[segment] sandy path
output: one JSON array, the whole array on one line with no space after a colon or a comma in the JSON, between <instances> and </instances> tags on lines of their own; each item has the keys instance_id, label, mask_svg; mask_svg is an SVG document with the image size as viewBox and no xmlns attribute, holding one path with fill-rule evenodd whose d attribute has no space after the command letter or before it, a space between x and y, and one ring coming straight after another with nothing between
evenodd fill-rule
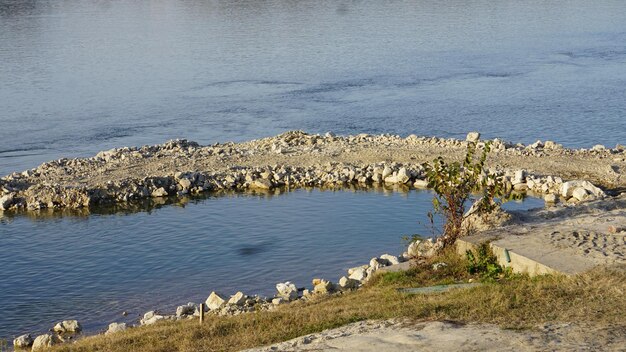
<instances>
[{"instance_id":1,"label":"sandy path","mask_svg":"<svg viewBox=\"0 0 626 352\"><path fill-rule=\"evenodd\" d=\"M246 350L248 352L288 351L361 351L365 352L392 351L398 352L411 351L585 351L626 351L626 326L595 326L572 324L552 324L540 326L535 329L523 331L504 330L496 326L485 324L469 324L465 325L448 322L429 322L414 324L402 323L391 321L367 321L352 324L315 334L305 336L270 346Z\"/></svg>"}]
</instances>

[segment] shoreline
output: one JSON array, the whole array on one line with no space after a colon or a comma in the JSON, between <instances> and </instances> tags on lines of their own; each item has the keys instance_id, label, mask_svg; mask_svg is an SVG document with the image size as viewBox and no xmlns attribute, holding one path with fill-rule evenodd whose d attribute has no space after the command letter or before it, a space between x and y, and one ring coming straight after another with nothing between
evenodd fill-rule
<instances>
[{"instance_id":1,"label":"shoreline","mask_svg":"<svg viewBox=\"0 0 626 352\"><path fill-rule=\"evenodd\" d=\"M290 131L277 136L235 144L231 143L203 146L184 140L170 141L162 145L118 148L101 152L92 158L61 159L45 163L36 168L0 177L0 212L17 212L47 209L81 209L96 206L128 203L152 198L181 197L191 194L229 190L252 190L265 191L281 188L289 189L310 187L329 188L343 188L353 186L367 188L377 185L396 185L409 188L426 188L423 164L441 156L448 160L462 160L468 141L430 137L378 135L336 136L328 132L325 136L308 134L300 131ZM584 179L615 193L626 188L626 178L620 174L626 169L626 150L621 145L611 150L599 145L591 149L567 149L552 141L538 142L528 146L520 144L513 145L495 138L488 159L490 172L503 176L512 187L522 193L533 192L542 195L559 194L561 184L568 180ZM477 141L480 148L479 134L470 133L467 138Z\"/></svg>"},{"instance_id":2,"label":"shoreline","mask_svg":"<svg viewBox=\"0 0 626 352\"><path fill-rule=\"evenodd\" d=\"M426 188L424 170L420 163L432 160L434 155L442 155L447 159L457 159L465 154L466 141L414 137L400 138L396 136L351 136L343 137L310 135L300 132L288 132L278 136L239 145L228 144L228 156L224 145L202 147L192 142L176 141L153 147L125 148L100 153L92 158L53 161L19 174L15 173L1 179L2 193L0 208L8 210L5 214L30 213L34 211L86 211L95 206L135 206L139 202L149 200L178 201L193 195L237 191L269 193L302 188L342 189L351 188L366 190L391 188L405 190ZM626 152L618 149L572 150L551 147L544 153L544 146L509 146L496 140L488 161L490 172L504 177L510 187L520 192L543 196L549 205L559 204L558 209L566 209L569 205L596 200L601 203L611 201L604 192L586 180L604 180L603 187L617 191L626 184L620 174ZM397 257L386 255L371 259L368 265L351 269L336 283L314 278L312 290L297 287L290 283L278 283L276 297L268 300L257 296L247 296L240 292L230 297L214 292L207 298L206 305L217 304L210 310L218 315L234 315L258 309L270 310L285 303L302 300L315 292L324 294L348 291L359 287L380 268L407 261L411 253L406 252ZM180 305L174 315L163 315L154 311L146 312L139 326L163 320L196 319L200 314L199 304ZM342 154L350 151L337 152L336 148L347 143L361 149L348 156ZM571 158L583 159L583 166L556 163ZM608 163L609 168L617 175L609 182L601 165ZM433 242L423 241L421 249L413 248L421 253L432 250ZM318 160L318 153L333 160L325 163ZM108 330L123 331L127 326L115 325ZM578 180L570 182L558 175L569 175ZM549 175L536 172L548 168L555 172ZM275 161L290 161L290 164L269 164ZM315 146L311 151L308 142L320 140L324 142L312 142ZM583 190L582 196L574 196L576 189ZM276 147L276 141L282 141L284 147ZM50 341L59 338L49 334ZM519 164L531 166L518 169ZM408 162L400 159L408 156ZM152 176L138 177L146 173ZM400 151L389 157L393 151Z\"/></svg>"}]
</instances>

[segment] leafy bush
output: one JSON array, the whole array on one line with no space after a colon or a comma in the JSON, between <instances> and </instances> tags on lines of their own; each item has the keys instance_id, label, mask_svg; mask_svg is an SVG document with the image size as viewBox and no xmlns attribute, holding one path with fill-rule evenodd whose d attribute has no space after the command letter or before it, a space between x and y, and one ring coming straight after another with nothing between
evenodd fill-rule
<instances>
[{"instance_id":1,"label":"leafy bush","mask_svg":"<svg viewBox=\"0 0 626 352\"><path fill-rule=\"evenodd\" d=\"M424 165L429 187L433 189L436 195L433 199L433 206L434 212L440 214L444 220L441 239L443 244L443 248L453 245L463 232L463 221L466 217L465 208L469 200L476 201L472 207L472 213L482 214L491 212L501 205L501 200L510 196L510 192L506 190L503 177L485 172L485 163L491 146L490 142L486 142L479 157L476 157L477 147L476 143L469 142L463 164L456 162L448 163L440 156L432 162ZM429 217L432 223L433 214L429 213ZM474 198L472 194L476 194L479 196Z\"/></svg>"},{"instance_id":2,"label":"leafy bush","mask_svg":"<svg viewBox=\"0 0 626 352\"><path fill-rule=\"evenodd\" d=\"M465 251L468 262L467 269L470 274L476 274L487 280L493 280L505 275L510 274L510 269L504 268L498 264L497 258L493 253L488 243L481 243L475 253L470 250Z\"/></svg>"}]
</instances>

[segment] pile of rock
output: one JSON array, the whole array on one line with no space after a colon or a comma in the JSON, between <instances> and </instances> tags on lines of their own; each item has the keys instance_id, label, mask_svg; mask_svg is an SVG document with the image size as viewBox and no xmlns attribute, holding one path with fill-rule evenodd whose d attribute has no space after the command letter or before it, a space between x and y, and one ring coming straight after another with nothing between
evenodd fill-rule
<instances>
[{"instance_id":1,"label":"pile of rock","mask_svg":"<svg viewBox=\"0 0 626 352\"><path fill-rule=\"evenodd\" d=\"M277 136L238 144L230 143L201 146L194 142L183 140L170 141L162 145L114 149L98 153L95 157L80 159L61 159L42 164L37 168L0 178L0 210L25 209L34 210L48 208L79 208L97 204L121 203L154 197L180 196L208 191L253 189L264 190L280 187L294 188L301 187L322 187L332 188L360 185L364 187L379 185L400 185L404 187L423 188L427 186L423 167L418 163L331 163L312 165L277 165L260 167L242 166L251 164L239 162L259 155L278 154L300 155L317 152L332 156L365 147L388 147L407 148L413 145L423 145L461 151L471 142L482 148L485 143L478 132L470 132L465 140L447 139L411 135L405 138L390 134L376 135L360 134L355 136L313 135L298 131L292 131ZM147 177L112 180L103 185L81 186L82 182L56 183L47 180L67 180L88 179L94 174L133 165L142 160L152 160L183 161L181 165L194 165L196 161L202 162L208 158L229 161L230 169L181 171L167 174L157 172ZM492 150L501 153L539 156L546 151L563 155L586 154L600 158L612 155L626 153L625 148L618 146L614 149L596 146L590 150L571 150L549 141L543 142L539 141L527 146L520 144L515 145L495 138L492 142ZM537 177L530 175L516 176L520 171L511 170L505 172L511 187L521 191L538 191L544 194L559 194L557 178Z\"/></svg>"},{"instance_id":2,"label":"pile of rock","mask_svg":"<svg viewBox=\"0 0 626 352\"><path fill-rule=\"evenodd\" d=\"M57 344L69 341L77 334L81 332L82 328L79 322L75 320L65 320L54 325L53 329L50 329L53 333L42 334L33 339L30 334L21 335L13 340L13 347L21 349L26 349L31 348L32 351L40 351Z\"/></svg>"}]
</instances>

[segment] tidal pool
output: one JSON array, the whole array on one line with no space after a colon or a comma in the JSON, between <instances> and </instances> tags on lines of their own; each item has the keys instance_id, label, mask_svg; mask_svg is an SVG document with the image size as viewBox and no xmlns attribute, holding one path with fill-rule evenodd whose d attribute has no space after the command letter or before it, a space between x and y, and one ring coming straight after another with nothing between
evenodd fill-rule
<instances>
[{"instance_id":1,"label":"tidal pool","mask_svg":"<svg viewBox=\"0 0 626 352\"><path fill-rule=\"evenodd\" d=\"M130 212L108 209L92 210L88 216L69 213L31 214L0 218L0 265L2 272L0 285L0 339L24 333L44 332L60 319L78 319L89 332L97 331L113 321L134 321L148 309L173 310L176 305L204 301L213 289L230 295L240 290L247 294L273 295L275 283L288 281L307 287L315 276L337 281L347 268L366 263L373 257L384 253L399 254L407 247L402 236L418 233L429 235L427 213L431 207L432 193L424 191L396 192L388 191L324 191L315 189L293 191L277 195L235 194L205 197L175 204L136 209ZM505 204L508 209L524 209L543 205L543 200L528 198L523 202ZM120 314L124 311L130 312L126 318Z\"/></svg>"}]
</instances>

